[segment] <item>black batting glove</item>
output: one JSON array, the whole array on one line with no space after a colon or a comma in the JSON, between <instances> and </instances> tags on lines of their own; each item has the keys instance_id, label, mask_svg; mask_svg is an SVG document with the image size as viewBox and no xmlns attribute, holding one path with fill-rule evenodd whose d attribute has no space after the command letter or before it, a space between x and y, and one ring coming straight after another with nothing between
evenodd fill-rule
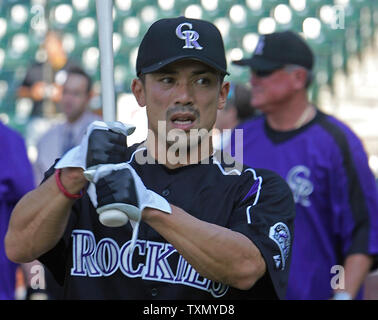
<instances>
[{"instance_id":1,"label":"black batting glove","mask_svg":"<svg viewBox=\"0 0 378 320\"><path fill-rule=\"evenodd\" d=\"M138 201L136 189L133 177L129 169L124 169L122 170L113 170L109 172L109 174L99 179L96 184L96 192L98 203L98 208L111 204L117 203L122 204L122 203L131 205L137 208L139 203Z\"/></svg>"},{"instance_id":2,"label":"black batting glove","mask_svg":"<svg viewBox=\"0 0 378 320\"><path fill-rule=\"evenodd\" d=\"M91 133L88 139L88 145L86 163L86 167L89 168L100 164L119 163L126 161L127 138L123 133L119 133L112 130L106 130L95 129Z\"/></svg>"}]
</instances>

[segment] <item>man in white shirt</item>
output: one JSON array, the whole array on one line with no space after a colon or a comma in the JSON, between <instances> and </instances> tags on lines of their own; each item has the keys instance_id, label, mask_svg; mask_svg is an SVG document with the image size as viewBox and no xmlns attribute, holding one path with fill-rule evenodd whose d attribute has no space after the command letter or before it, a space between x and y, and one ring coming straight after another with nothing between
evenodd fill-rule
<instances>
[{"instance_id":1,"label":"man in white shirt","mask_svg":"<svg viewBox=\"0 0 378 320\"><path fill-rule=\"evenodd\" d=\"M66 151L79 144L84 134L86 129L90 123L96 120L100 120L100 117L92 112L88 108L88 104L91 97L92 82L90 77L79 67L74 67L68 70L67 78L63 87L62 97L60 103L60 107L65 116L65 121L52 127L42 136L37 145L38 153L38 157L35 163L34 167L36 182L38 184L42 181L44 174L55 160L63 155Z\"/></svg>"}]
</instances>

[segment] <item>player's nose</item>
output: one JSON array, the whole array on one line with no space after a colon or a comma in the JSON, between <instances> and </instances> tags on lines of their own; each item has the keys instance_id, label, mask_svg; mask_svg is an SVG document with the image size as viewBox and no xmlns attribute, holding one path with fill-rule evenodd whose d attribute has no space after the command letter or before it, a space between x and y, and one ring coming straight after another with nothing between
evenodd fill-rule
<instances>
[{"instance_id":1,"label":"player's nose","mask_svg":"<svg viewBox=\"0 0 378 320\"><path fill-rule=\"evenodd\" d=\"M192 105L194 100L193 99L193 91L189 83L185 82L178 82L175 87L174 94L174 104L177 105Z\"/></svg>"}]
</instances>

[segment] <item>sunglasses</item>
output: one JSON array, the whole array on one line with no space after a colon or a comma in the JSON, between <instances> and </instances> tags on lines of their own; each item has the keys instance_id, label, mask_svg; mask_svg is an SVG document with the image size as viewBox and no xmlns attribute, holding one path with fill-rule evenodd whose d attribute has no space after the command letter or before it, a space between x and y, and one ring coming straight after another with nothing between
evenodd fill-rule
<instances>
[{"instance_id":1,"label":"sunglasses","mask_svg":"<svg viewBox=\"0 0 378 320\"><path fill-rule=\"evenodd\" d=\"M270 75L279 70L283 68L276 68L278 69L268 70L252 70L253 74L257 76L262 78L270 76Z\"/></svg>"}]
</instances>

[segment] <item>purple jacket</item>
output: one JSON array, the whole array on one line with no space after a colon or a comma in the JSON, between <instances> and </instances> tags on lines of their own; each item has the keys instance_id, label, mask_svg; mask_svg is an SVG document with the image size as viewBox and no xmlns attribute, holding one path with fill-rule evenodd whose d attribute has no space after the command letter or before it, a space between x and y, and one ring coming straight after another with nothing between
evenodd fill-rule
<instances>
[{"instance_id":1,"label":"purple jacket","mask_svg":"<svg viewBox=\"0 0 378 320\"><path fill-rule=\"evenodd\" d=\"M237 141L231 136L232 147L237 149L236 156L241 153L239 148L243 148L243 163L255 168L265 168L275 171L284 178L292 190L296 206L293 251L287 294L287 299L329 299L332 294L332 282L339 274L334 272L333 266L342 265L346 256L355 253L378 255L378 195L374 177L368 165L367 156L359 139L345 124L333 117L318 111L316 117L303 127L289 132L278 132L268 126L263 115L243 124L243 142Z\"/></svg>"},{"instance_id":2,"label":"purple jacket","mask_svg":"<svg viewBox=\"0 0 378 320\"><path fill-rule=\"evenodd\" d=\"M5 253L4 243L4 239L8 226L11 213L18 200L26 193L34 188L34 179L31 165L28 159L25 146L23 139L18 133L4 125L0 121L0 300L8 299L14 299L15 285L15 275L17 265L8 260Z\"/></svg>"}]
</instances>

